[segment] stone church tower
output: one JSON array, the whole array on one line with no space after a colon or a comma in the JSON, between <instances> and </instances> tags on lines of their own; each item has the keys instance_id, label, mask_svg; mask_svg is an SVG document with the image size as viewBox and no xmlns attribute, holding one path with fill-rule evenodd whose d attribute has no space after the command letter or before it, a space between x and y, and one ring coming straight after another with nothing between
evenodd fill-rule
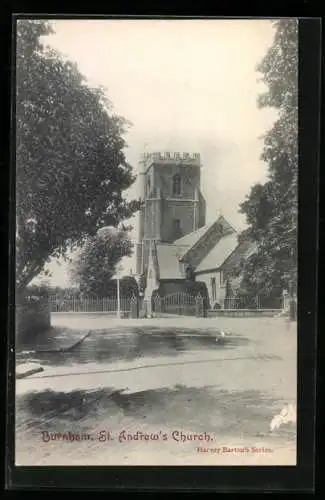
<instances>
[{"instance_id":1,"label":"stone church tower","mask_svg":"<svg viewBox=\"0 0 325 500\"><path fill-rule=\"evenodd\" d=\"M149 255L150 242L171 244L179 238L196 230L205 225L205 201L200 190L201 163L199 154L177 153L145 153L139 163L140 196L143 201L139 216L139 228L136 252L136 273L138 277L147 271Z\"/></svg>"}]
</instances>

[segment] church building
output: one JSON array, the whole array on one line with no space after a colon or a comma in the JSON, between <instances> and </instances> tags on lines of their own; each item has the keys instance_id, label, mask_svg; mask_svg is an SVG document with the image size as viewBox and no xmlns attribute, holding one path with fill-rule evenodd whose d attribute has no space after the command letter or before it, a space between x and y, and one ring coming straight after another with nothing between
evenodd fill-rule
<instances>
[{"instance_id":1,"label":"church building","mask_svg":"<svg viewBox=\"0 0 325 500\"><path fill-rule=\"evenodd\" d=\"M136 249L136 273L138 277L146 276L146 284L145 297L150 299L156 289L162 295L184 290L189 282L197 281L205 283L208 291L210 307L224 307L224 300L226 296L226 283L230 281L231 272L241 259L246 258L255 250L250 242L238 243L238 236L236 231L221 214L211 224L206 224L206 203L200 188L201 178L201 161L199 153L146 153L140 161L140 180L142 205L140 210L138 242ZM232 281L232 288L236 287L236 283Z\"/></svg>"}]
</instances>

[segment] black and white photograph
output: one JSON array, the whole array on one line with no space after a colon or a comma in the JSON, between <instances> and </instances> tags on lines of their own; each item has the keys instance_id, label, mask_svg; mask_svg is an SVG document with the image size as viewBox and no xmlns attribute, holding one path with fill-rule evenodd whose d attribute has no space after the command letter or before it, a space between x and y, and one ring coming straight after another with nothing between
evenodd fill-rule
<instances>
[{"instance_id":1,"label":"black and white photograph","mask_svg":"<svg viewBox=\"0 0 325 500\"><path fill-rule=\"evenodd\" d=\"M298 139L298 22L297 18L265 19L63 19L22 18L16 20L15 81L16 260L15 351L15 466L297 466L297 303Z\"/></svg>"}]
</instances>

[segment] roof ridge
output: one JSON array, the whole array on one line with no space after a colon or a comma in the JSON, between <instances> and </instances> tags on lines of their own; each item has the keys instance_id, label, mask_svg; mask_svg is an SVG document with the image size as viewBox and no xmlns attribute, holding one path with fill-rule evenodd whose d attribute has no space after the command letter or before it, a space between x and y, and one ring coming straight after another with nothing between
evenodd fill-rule
<instances>
[{"instance_id":1,"label":"roof ridge","mask_svg":"<svg viewBox=\"0 0 325 500\"><path fill-rule=\"evenodd\" d=\"M230 229L230 231L225 234L222 234L220 239L217 241L219 241L225 236L229 234L238 234L237 232L229 222L221 215L220 215L209 225L207 225L206 230L202 232L202 233L196 241L191 245L187 251L183 254L182 259L194 248L198 245L199 245L202 240L204 237L213 227L214 226L219 223L220 225L220 220L222 219L225 223L229 225Z\"/></svg>"}]
</instances>

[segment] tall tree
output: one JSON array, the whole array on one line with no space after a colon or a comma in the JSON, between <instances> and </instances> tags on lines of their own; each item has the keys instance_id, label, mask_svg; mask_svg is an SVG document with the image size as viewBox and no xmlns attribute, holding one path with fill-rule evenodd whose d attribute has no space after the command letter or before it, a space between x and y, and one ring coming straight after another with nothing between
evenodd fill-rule
<instances>
[{"instance_id":1,"label":"tall tree","mask_svg":"<svg viewBox=\"0 0 325 500\"><path fill-rule=\"evenodd\" d=\"M98 228L105 225L117 226L120 221L130 218L138 208L138 202L134 200L127 202L123 196L123 191L130 187L135 180L131 166L127 163L124 152L126 144L123 136L128 125L127 121L113 113L111 105L102 88L90 88L76 66L44 43L44 37L52 34L51 25L46 21L17 20L16 83L16 196L17 200L16 263L17 291L23 291L28 283L39 273L50 257L61 257L73 245L81 245L87 237L95 234Z\"/></svg>"},{"instance_id":2,"label":"tall tree","mask_svg":"<svg viewBox=\"0 0 325 500\"><path fill-rule=\"evenodd\" d=\"M105 297L109 296L112 288L112 279L116 271L116 267L122 257L131 255L133 246L131 241L128 235L128 231L123 229L119 230L112 228L105 228L105 232L100 232L93 237L89 238L71 265L70 274L72 280L79 288L82 293L89 295L95 295L99 297Z\"/></svg>"},{"instance_id":3,"label":"tall tree","mask_svg":"<svg viewBox=\"0 0 325 500\"><path fill-rule=\"evenodd\" d=\"M258 103L260 107L271 107L277 110L277 118L271 130L265 135L262 159L268 164L268 181L263 185L254 185L249 195L240 207L248 222L248 228L243 235L257 242L257 253L251 256L242 269L243 273L243 287L255 293L263 293L268 295L279 289L296 286L297 209L298 169L298 21L294 19L283 19L274 21L275 35L272 45L257 69L263 75L262 80L269 89L259 97Z\"/></svg>"}]
</instances>

